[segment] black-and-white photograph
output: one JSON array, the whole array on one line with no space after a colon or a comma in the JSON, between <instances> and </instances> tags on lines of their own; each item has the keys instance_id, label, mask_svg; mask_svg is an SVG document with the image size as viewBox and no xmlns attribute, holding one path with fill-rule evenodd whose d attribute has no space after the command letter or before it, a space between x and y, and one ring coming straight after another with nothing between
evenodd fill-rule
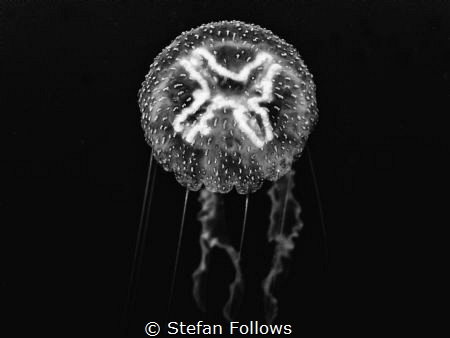
<instances>
[{"instance_id":1,"label":"black-and-white photograph","mask_svg":"<svg viewBox=\"0 0 450 338\"><path fill-rule=\"evenodd\" d=\"M394 335L403 336L418 327L440 300L437 286L447 267L435 268L444 255L443 230L449 222L438 215L447 209L442 178L446 171L440 163L449 157L446 116L449 112L450 2L446 1L197 0L97 1L65 0L0 1L1 132L2 178L0 199L1 247L1 337L49 336L126 337L189 335L289 335L298 337Z\"/></svg>"}]
</instances>

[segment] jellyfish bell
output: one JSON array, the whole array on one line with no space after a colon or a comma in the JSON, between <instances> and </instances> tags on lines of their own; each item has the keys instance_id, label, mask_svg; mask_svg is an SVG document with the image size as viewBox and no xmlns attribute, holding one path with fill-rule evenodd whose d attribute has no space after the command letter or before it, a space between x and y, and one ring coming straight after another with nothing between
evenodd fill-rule
<instances>
[{"instance_id":1,"label":"jellyfish bell","mask_svg":"<svg viewBox=\"0 0 450 338\"><path fill-rule=\"evenodd\" d=\"M237 21L222 21L206 24L181 34L155 58L139 92L139 104L142 115L141 122L147 143L152 147L154 158L165 170L174 172L177 182L195 192L203 187L212 192L228 193L234 186L239 194L253 193L260 188L264 180L276 181L290 171L294 159L300 155L318 116L315 95L315 87L312 77L296 49L267 29Z\"/></svg>"}]
</instances>

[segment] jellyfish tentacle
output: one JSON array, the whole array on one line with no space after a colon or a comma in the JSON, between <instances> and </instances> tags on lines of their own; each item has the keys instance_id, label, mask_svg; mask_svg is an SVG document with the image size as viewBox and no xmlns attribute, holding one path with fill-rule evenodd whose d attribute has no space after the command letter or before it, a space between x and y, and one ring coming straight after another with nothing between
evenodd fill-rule
<instances>
[{"instance_id":1,"label":"jellyfish tentacle","mask_svg":"<svg viewBox=\"0 0 450 338\"><path fill-rule=\"evenodd\" d=\"M329 268L329 258L328 247L327 234L325 224L323 209L321 200L320 195L319 188L313 163L309 148L310 147L306 146L306 151L308 158L310 168L314 186L316 198L317 199L318 211L320 216L321 230L323 241L324 252L325 262L325 267L327 271Z\"/></svg>"},{"instance_id":2,"label":"jellyfish tentacle","mask_svg":"<svg viewBox=\"0 0 450 338\"><path fill-rule=\"evenodd\" d=\"M201 189L198 199L201 205L201 209L198 215L198 219L202 226L200 238L201 254L201 259L199 265L192 275L193 283L193 296L198 306L202 311L206 311L206 304L202 292L205 288L204 285L206 282L206 275L208 271L209 265L210 254L213 247L217 246L221 247L227 243L222 233L224 228L223 201L220 196L205 189Z\"/></svg>"},{"instance_id":3,"label":"jellyfish tentacle","mask_svg":"<svg viewBox=\"0 0 450 338\"><path fill-rule=\"evenodd\" d=\"M177 243L177 247L175 257L175 261L173 270L172 275L172 279L171 283L168 303L167 318L168 318L171 308L176 279L177 270L179 261L180 250L181 246L183 232L185 220L187 206L189 194L189 190L190 189L186 188L184 203L183 208L181 221L178 239Z\"/></svg>"},{"instance_id":4,"label":"jellyfish tentacle","mask_svg":"<svg viewBox=\"0 0 450 338\"><path fill-rule=\"evenodd\" d=\"M153 164L153 149L150 154L143 200L137 234L136 244L134 252L129 281L123 316L122 319L123 324L126 330L128 330L128 325L130 313L135 300L135 293L137 286L137 281L140 274L142 263L144 248L144 244L147 237L147 233L149 225L149 218L153 195L157 168Z\"/></svg>"},{"instance_id":5,"label":"jellyfish tentacle","mask_svg":"<svg viewBox=\"0 0 450 338\"><path fill-rule=\"evenodd\" d=\"M240 256L238 252L234 250L228 248L227 252L229 254L235 269L235 277L233 281L229 286L229 297L226 303L223 308L222 312L225 318L229 321L236 319L236 314L240 307L243 296L244 290L244 286L242 272L240 268Z\"/></svg>"},{"instance_id":6,"label":"jellyfish tentacle","mask_svg":"<svg viewBox=\"0 0 450 338\"><path fill-rule=\"evenodd\" d=\"M240 240L239 251L238 250L239 256L239 261L241 257L244 240L246 226L247 220L248 207L249 199L249 194L247 194L245 198L245 204L243 220L242 231Z\"/></svg>"},{"instance_id":7,"label":"jellyfish tentacle","mask_svg":"<svg viewBox=\"0 0 450 338\"><path fill-rule=\"evenodd\" d=\"M206 278L209 267L209 263L211 250L215 247L222 249L226 252L231 261L235 273L233 281L229 286L229 297L222 310L224 317L228 320L232 320L235 316L240 304L244 290L244 286L242 272L240 266L240 260L239 253L232 244L225 231L223 204L223 199L220 194L214 193L202 188L199 198L202 208L198 215L198 219L202 225L201 236L200 234L201 257L200 264L192 275L193 283L193 296L198 306L202 311L206 311L206 305L202 292L205 288Z\"/></svg>"},{"instance_id":8,"label":"jellyfish tentacle","mask_svg":"<svg viewBox=\"0 0 450 338\"><path fill-rule=\"evenodd\" d=\"M294 249L295 245L294 239L298 237L299 233L303 227L303 223L300 217L301 209L300 205L293 195L294 182L291 181L295 171L292 171L272 185L268 192L272 205L270 219L270 224L267 235L269 241L275 243L271 269L262 283L264 298L265 315L267 323L271 324L278 314L278 301L273 292L274 287L278 277L285 271L284 261L290 257L290 253ZM282 196L287 197L283 206ZM286 231L286 225L290 227ZM288 218L290 220L288 225L287 222Z\"/></svg>"},{"instance_id":9,"label":"jellyfish tentacle","mask_svg":"<svg viewBox=\"0 0 450 338\"><path fill-rule=\"evenodd\" d=\"M229 297L223 309L223 313L225 317L229 320L234 319L238 310L239 310L244 290L243 278L240 274L236 273L234 281L230 284L229 289ZM237 253L237 257L233 263L234 265L240 266L246 226L247 222L248 207L249 201L249 194L247 194L245 198L245 204L243 220L241 237L240 239L239 250Z\"/></svg>"},{"instance_id":10,"label":"jellyfish tentacle","mask_svg":"<svg viewBox=\"0 0 450 338\"><path fill-rule=\"evenodd\" d=\"M283 205L282 213L280 223L280 227L279 236L283 236L283 232L285 224L286 218L286 216L287 204L290 191L290 187L293 174L290 174L286 175L286 189L284 194Z\"/></svg>"}]
</instances>

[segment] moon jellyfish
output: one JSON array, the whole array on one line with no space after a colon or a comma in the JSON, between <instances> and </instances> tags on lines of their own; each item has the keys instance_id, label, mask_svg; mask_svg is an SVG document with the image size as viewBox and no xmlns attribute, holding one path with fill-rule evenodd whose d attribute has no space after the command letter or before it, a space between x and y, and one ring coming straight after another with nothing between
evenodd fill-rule
<instances>
[{"instance_id":1,"label":"moon jellyfish","mask_svg":"<svg viewBox=\"0 0 450 338\"><path fill-rule=\"evenodd\" d=\"M265 180L274 182L268 192L272 205L267 239L275 244L272 266L262 285L267 323L271 323L277 315L278 303L273 293L274 282L283 270L283 259L287 258L294 247L294 239L301 229L300 206L293 194L293 162L300 157L308 137L318 118L314 84L311 75L296 49L267 29L237 21L222 21L206 24L181 34L155 58L139 92L139 105L141 113L141 123L147 143L151 146L153 158L167 171L174 173L175 178L186 190L186 195L182 225L189 191L199 191L201 210L197 216L202 228L200 237L201 253L200 264L193 274L193 295L199 307L206 311L203 290L209 266L211 249L215 247L225 250L232 262L236 275L229 287L229 298L223 309L224 316L229 320L235 317L244 291L244 275L240 268L241 243L236 248L225 235L223 201L225 194L235 189L237 193L246 195L246 200L242 236L245 228L249 195L258 191Z\"/></svg>"}]
</instances>

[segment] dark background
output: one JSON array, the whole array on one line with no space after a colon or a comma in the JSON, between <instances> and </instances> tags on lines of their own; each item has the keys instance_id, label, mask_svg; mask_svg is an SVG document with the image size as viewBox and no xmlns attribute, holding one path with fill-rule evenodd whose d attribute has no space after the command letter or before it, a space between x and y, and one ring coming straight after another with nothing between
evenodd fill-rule
<instances>
[{"instance_id":1,"label":"dark background","mask_svg":"<svg viewBox=\"0 0 450 338\"><path fill-rule=\"evenodd\" d=\"M79 331L88 336L125 336L124 328L120 326L137 232L150 150L143 139L136 94L155 55L183 31L211 21L236 19L266 27L296 47L315 78L320 119L308 142L311 160L305 155L296 164L296 196L302 206L303 228L289 264L289 270L277 289L281 308L276 323L293 325L294 334L332 332L365 334L395 324L397 332L420 324L411 318L427 314L432 297L425 283L434 281L436 257L442 254L443 246L434 244L444 223L435 212L444 209L445 197L435 204L435 194L445 191L438 175L445 172L439 161L448 157L447 125L438 121L450 111L442 105L448 101L449 3L445 1L81 1L2 1L0 14L1 100L1 167L3 172L0 197L2 258L1 277L3 320L21 336L34 332L59 333ZM142 269L130 322L130 336L142 337L145 323L165 319L184 193L171 174L158 170ZM199 208L195 192L190 197L172 310L168 320L194 323L201 319L213 324L221 323L220 313L231 277L231 266L222 253L215 252L208 291L209 312L205 315L197 310L191 296L191 274L199 262L199 224L194 221ZM265 274L270 251L265 236L268 223L267 184L251 198L242 262L247 288L239 321L263 320L259 282ZM239 237L244 197L230 194L227 211ZM319 207L310 164L315 169L327 232L329 259L326 263Z\"/></svg>"}]
</instances>

